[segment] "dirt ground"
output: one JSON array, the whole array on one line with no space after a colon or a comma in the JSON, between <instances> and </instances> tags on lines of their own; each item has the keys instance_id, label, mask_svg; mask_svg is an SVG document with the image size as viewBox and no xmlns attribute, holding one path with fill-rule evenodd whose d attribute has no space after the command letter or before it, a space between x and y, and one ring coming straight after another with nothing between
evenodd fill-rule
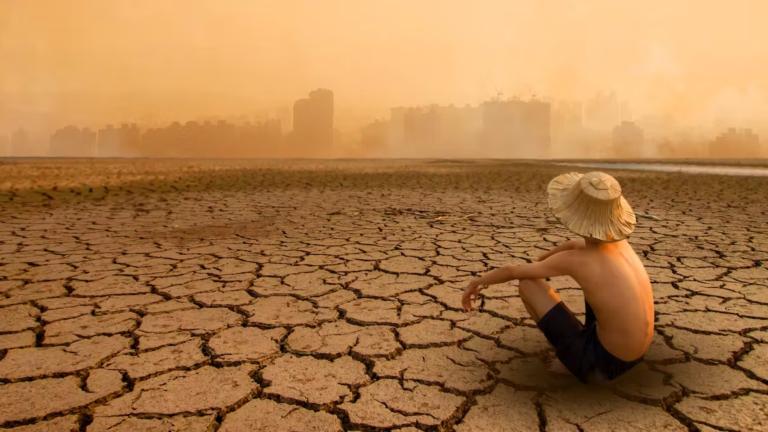
<instances>
[{"instance_id":1,"label":"dirt ground","mask_svg":"<svg viewBox=\"0 0 768 432\"><path fill-rule=\"evenodd\" d=\"M0 428L17 431L291 431L388 430L469 431L766 430L768 426L768 179L614 171L640 218L632 241L654 281L657 335L645 361L611 385L586 385L546 370L553 351L525 312L513 283L487 289L479 311L464 314L458 303L467 278L506 263L528 261L569 236L547 212L544 190L548 180L568 167L532 163L491 161L245 161L149 160L128 161L3 160L0 171ZM583 298L572 280L557 277L551 281L571 308L582 314Z\"/></svg>"}]
</instances>

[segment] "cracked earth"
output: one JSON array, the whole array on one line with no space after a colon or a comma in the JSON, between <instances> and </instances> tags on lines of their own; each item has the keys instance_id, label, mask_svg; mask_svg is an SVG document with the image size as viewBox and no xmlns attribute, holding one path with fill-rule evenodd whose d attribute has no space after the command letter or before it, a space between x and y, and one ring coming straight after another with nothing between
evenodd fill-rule
<instances>
[{"instance_id":1,"label":"cracked earth","mask_svg":"<svg viewBox=\"0 0 768 432\"><path fill-rule=\"evenodd\" d=\"M570 169L551 165L495 162L253 161L40 161L0 161L0 429L16 431L413 431L478 431L767 430L768 414L768 179L615 171L636 211L642 214L631 242L643 259L655 287L656 335L645 361L614 383L590 386L546 370L553 351L527 315L513 282L486 289L478 312L464 313L459 304L462 287L470 277L507 263L526 262L570 236L547 212L544 190L550 177ZM583 315L583 297L571 279L555 277L550 281L573 310Z\"/></svg>"}]
</instances>

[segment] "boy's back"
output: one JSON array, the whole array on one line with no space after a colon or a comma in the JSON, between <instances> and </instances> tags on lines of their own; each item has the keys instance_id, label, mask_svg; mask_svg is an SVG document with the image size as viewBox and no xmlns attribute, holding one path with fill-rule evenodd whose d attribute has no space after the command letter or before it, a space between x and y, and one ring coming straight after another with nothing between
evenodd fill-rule
<instances>
[{"instance_id":1,"label":"boy's back","mask_svg":"<svg viewBox=\"0 0 768 432\"><path fill-rule=\"evenodd\" d=\"M593 309L597 319L597 332L600 340L607 350L621 359L630 360L637 358L646 351L652 340L654 316L652 287L646 271L639 258L626 240L615 242L587 242L586 247L564 252L562 257L572 261L570 274L583 289L585 299Z\"/></svg>"}]
</instances>

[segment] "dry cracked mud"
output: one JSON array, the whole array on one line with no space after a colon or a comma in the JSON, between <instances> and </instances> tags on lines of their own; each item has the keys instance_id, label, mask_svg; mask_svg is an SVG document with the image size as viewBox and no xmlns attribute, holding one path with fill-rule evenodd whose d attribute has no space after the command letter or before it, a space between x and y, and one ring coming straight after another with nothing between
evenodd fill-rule
<instances>
[{"instance_id":1,"label":"dry cracked mud","mask_svg":"<svg viewBox=\"0 0 768 432\"><path fill-rule=\"evenodd\" d=\"M508 262L526 262L570 236L547 212L544 190L548 180L569 167L525 162L479 161L155 161L1 160L0 165L0 429L15 431L412 431L603 431L625 430L760 431L768 426L768 179L615 171L640 218L632 241L654 281L657 333L644 362L611 384L587 385L547 370L553 351L526 313L513 282L487 289L476 312L462 312L459 302L464 283L474 275ZM554 277L550 282L578 315L583 314L583 297L572 279Z\"/></svg>"}]
</instances>

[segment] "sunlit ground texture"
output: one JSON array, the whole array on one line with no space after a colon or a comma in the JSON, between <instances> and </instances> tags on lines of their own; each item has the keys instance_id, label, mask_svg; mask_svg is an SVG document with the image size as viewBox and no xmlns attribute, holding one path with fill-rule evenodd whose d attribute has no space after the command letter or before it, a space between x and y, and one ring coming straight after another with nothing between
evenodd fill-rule
<instances>
[{"instance_id":1,"label":"sunlit ground texture","mask_svg":"<svg viewBox=\"0 0 768 432\"><path fill-rule=\"evenodd\" d=\"M768 178L614 171L640 218L632 243L642 257L654 284L657 334L644 362L612 385L584 385L546 370L553 351L527 315L513 283L487 289L479 312L460 311L460 292L469 277L506 263L528 261L569 235L548 213L544 191L549 178L572 168L534 163L491 161L389 161L3 160L0 171L0 427L20 431L283 431L396 430L467 431L766 430L768 407ZM570 279L551 280L571 309L583 314L583 296Z\"/></svg>"}]
</instances>

